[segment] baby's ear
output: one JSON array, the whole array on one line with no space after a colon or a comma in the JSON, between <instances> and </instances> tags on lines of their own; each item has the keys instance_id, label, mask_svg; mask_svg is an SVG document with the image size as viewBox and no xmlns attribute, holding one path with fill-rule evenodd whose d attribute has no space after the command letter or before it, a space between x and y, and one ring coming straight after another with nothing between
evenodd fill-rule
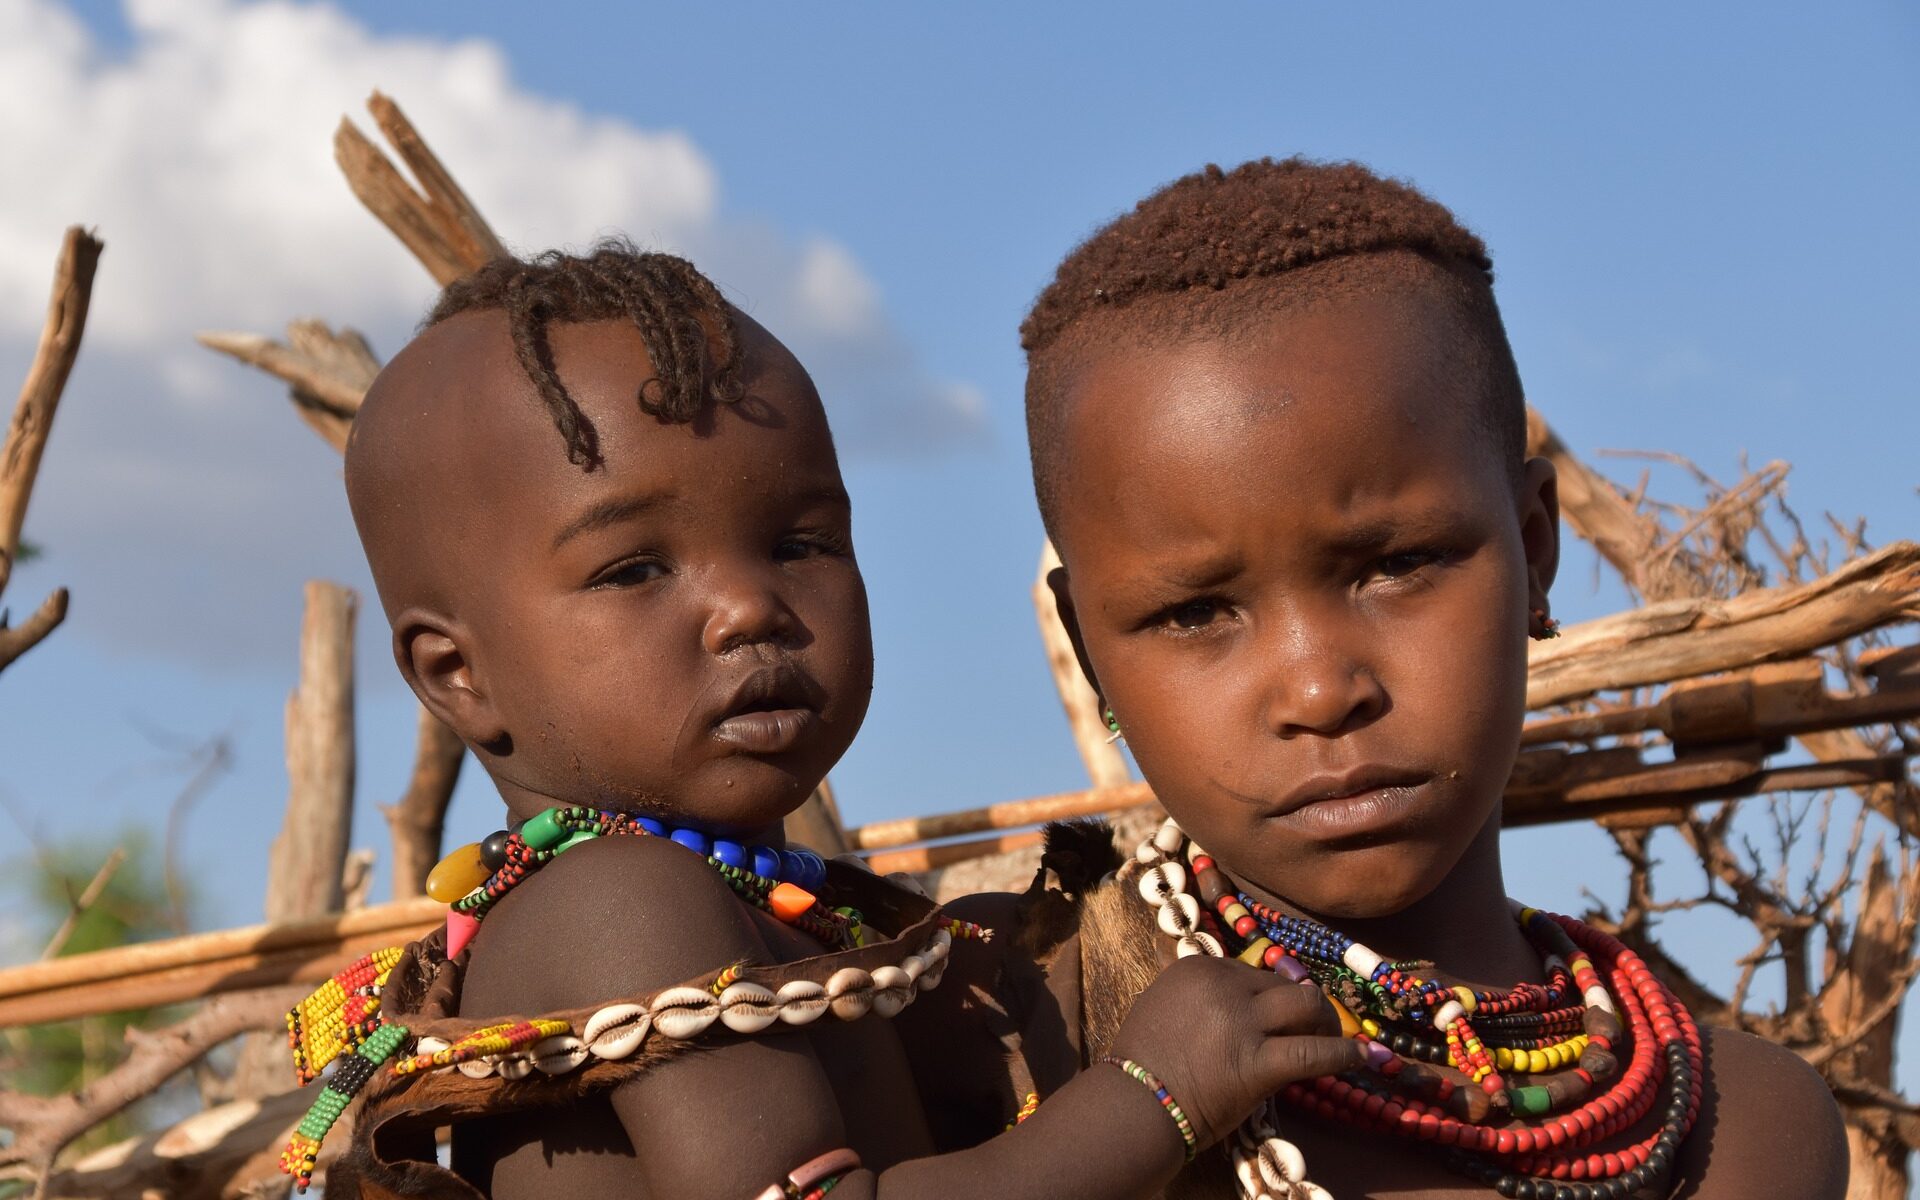
<instances>
[{"instance_id":1,"label":"baby's ear","mask_svg":"<svg viewBox=\"0 0 1920 1200\"><path fill-rule=\"evenodd\" d=\"M1547 596L1557 572L1560 538L1557 472L1551 461L1543 457L1533 457L1525 463L1517 501L1522 541L1528 574L1530 608L1545 611L1548 606Z\"/></svg>"},{"instance_id":2,"label":"baby's ear","mask_svg":"<svg viewBox=\"0 0 1920 1200\"><path fill-rule=\"evenodd\" d=\"M1077 613L1071 595L1067 570L1064 566L1057 566L1048 572L1046 582L1054 597L1059 618L1067 634L1082 673L1097 694L1104 696L1085 649L1082 632L1077 619Z\"/></svg>"},{"instance_id":3,"label":"baby's ear","mask_svg":"<svg viewBox=\"0 0 1920 1200\"><path fill-rule=\"evenodd\" d=\"M472 640L464 627L444 614L414 607L397 615L393 625L395 663L423 706L471 746L484 748L500 744L508 734L497 710L479 685L467 649Z\"/></svg>"}]
</instances>

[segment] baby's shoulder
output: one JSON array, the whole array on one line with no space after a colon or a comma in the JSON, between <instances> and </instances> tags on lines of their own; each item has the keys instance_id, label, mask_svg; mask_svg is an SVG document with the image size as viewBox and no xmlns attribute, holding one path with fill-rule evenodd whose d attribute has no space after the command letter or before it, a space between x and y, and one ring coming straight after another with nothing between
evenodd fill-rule
<instances>
[{"instance_id":1,"label":"baby's shoulder","mask_svg":"<svg viewBox=\"0 0 1920 1200\"><path fill-rule=\"evenodd\" d=\"M1707 1066L1701 1119L1682 1149L1681 1173L1690 1183L1678 1194L1705 1200L1723 1197L1790 1196L1807 1200L1838 1200L1846 1194L1849 1152L1839 1110L1823 1078L1793 1051L1752 1035L1728 1029L1702 1027Z\"/></svg>"},{"instance_id":2,"label":"baby's shoulder","mask_svg":"<svg viewBox=\"0 0 1920 1200\"><path fill-rule=\"evenodd\" d=\"M706 861L682 847L652 837L608 837L577 845L529 877L493 907L476 938L468 979L469 996L476 987L522 1009L555 1009L594 1003L673 985L735 962L763 958L766 952L747 909Z\"/></svg>"}]
</instances>

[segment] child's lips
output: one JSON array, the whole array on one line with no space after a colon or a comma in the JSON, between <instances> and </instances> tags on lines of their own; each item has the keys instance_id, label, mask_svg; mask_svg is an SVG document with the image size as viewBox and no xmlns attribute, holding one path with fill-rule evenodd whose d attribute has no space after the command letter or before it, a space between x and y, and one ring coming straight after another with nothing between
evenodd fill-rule
<instances>
[{"instance_id":1,"label":"child's lips","mask_svg":"<svg viewBox=\"0 0 1920 1200\"><path fill-rule=\"evenodd\" d=\"M1332 776L1317 776L1305 782L1275 807L1272 817L1299 829L1323 837L1359 836L1380 832L1402 822L1429 798L1431 774L1390 768L1367 767Z\"/></svg>"},{"instance_id":2,"label":"child's lips","mask_svg":"<svg viewBox=\"0 0 1920 1200\"><path fill-rule=\"evenodd\" d=\"M763 754L780 753L794 748L811 732L819 718L813 710L803 708L777 708L739 713L722 719L713 726L713 737L745 752Z\"/></svg>"}]
</instances>

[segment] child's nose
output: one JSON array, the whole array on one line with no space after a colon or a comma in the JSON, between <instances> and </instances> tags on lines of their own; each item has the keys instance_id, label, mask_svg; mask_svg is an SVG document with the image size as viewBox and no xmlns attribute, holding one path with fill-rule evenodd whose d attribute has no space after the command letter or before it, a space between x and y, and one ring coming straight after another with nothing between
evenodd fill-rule
<instances>
[{"instance_id":1,"label":"child's nose","mask_svg":"<svg viewBox=\"0 0 1920 1200\"><path fill-rule=\"evenodd\" d=\"M1295 653L1281 655L1273 673L1266 713L1268 728L1283 739L1305 735L1334 736L1369 723L1385 710L1387 695L1375 674L1359 657L1345 653L1336 645L1323 643L1298 646Z\"/></svg>"},{"instance_id":2,"label":"child's nose","mask_svg":"<svg viewBox=\"0 0 1920 1200\"><path fill-rule=\"evenodd\" d=\"M712 605L702 633L703 646L709 654L721 655L743 646L769 642L785 642L790 638L797 623L795 615L769 579L753 570L716 573Z\"/></svg>"}]
</instances>

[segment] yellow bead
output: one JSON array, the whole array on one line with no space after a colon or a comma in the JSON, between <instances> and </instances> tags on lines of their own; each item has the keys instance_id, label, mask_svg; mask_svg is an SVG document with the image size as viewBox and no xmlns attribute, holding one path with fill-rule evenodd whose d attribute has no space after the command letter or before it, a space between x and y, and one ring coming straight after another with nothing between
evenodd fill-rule
<instances>
[{"instance_id":1,"label":"yellow bead","mask_svg":"<svg viewBox=\"0 0 1920 1200\"><path fill-rule=\"evenodd\" d=\"M425 890L433 900L451 904L486 882L490 875L482 858L480 844L474 843L459 847L441 860L430 873L425 884Z\"/></svg>"},{"instance_id":2,"label":"yellow bead","mask_svg":"<svg viewBox=\"0 0 1920 1200\"><path fill-rule=\"evenodd\" d=\"M1476 1010L1478 1002L1477 997L1473 990L1464 986L1456 986L1452 990L1466 1012L1470 1014Z\"/></svg>"},{"instance_id":3,"label":"yellow bead","mask_svg":"<svg viewBox=\"0 0 1920 1200\"><path fill-rule=\"evenodd\" d=\"M1528 1052L1527 1070L1531 1073L1544 1073L1549 1067L1546 1056L1538 1050Z\"/></svg>"},{"instance_id":4,"label":"yellow bead","mask_svg":"<svg viewBox=\"0 0 1920 1200\"><path fill-rule=\"evenodd\" d=\"M1380 1035L1380 1027L1378 1023L1371 1018L1365 1018L1360 1021L1362 1030L1371 1038L1378 1039Z\"/></svg>"},{"instance_id":5,"label":"yellow bead","mask_svg":"<svg viewBox=\"0 0 1920 1200\"><path fill-rule=\"evenodd\" d=\"M1333 1006L1341 1026L1342 1035L1350 1037L1355 1036L1361 1033L1361 1027L1355 1017L1342 1005L1336 1002Z\"/></svg>"}]
</instances>

